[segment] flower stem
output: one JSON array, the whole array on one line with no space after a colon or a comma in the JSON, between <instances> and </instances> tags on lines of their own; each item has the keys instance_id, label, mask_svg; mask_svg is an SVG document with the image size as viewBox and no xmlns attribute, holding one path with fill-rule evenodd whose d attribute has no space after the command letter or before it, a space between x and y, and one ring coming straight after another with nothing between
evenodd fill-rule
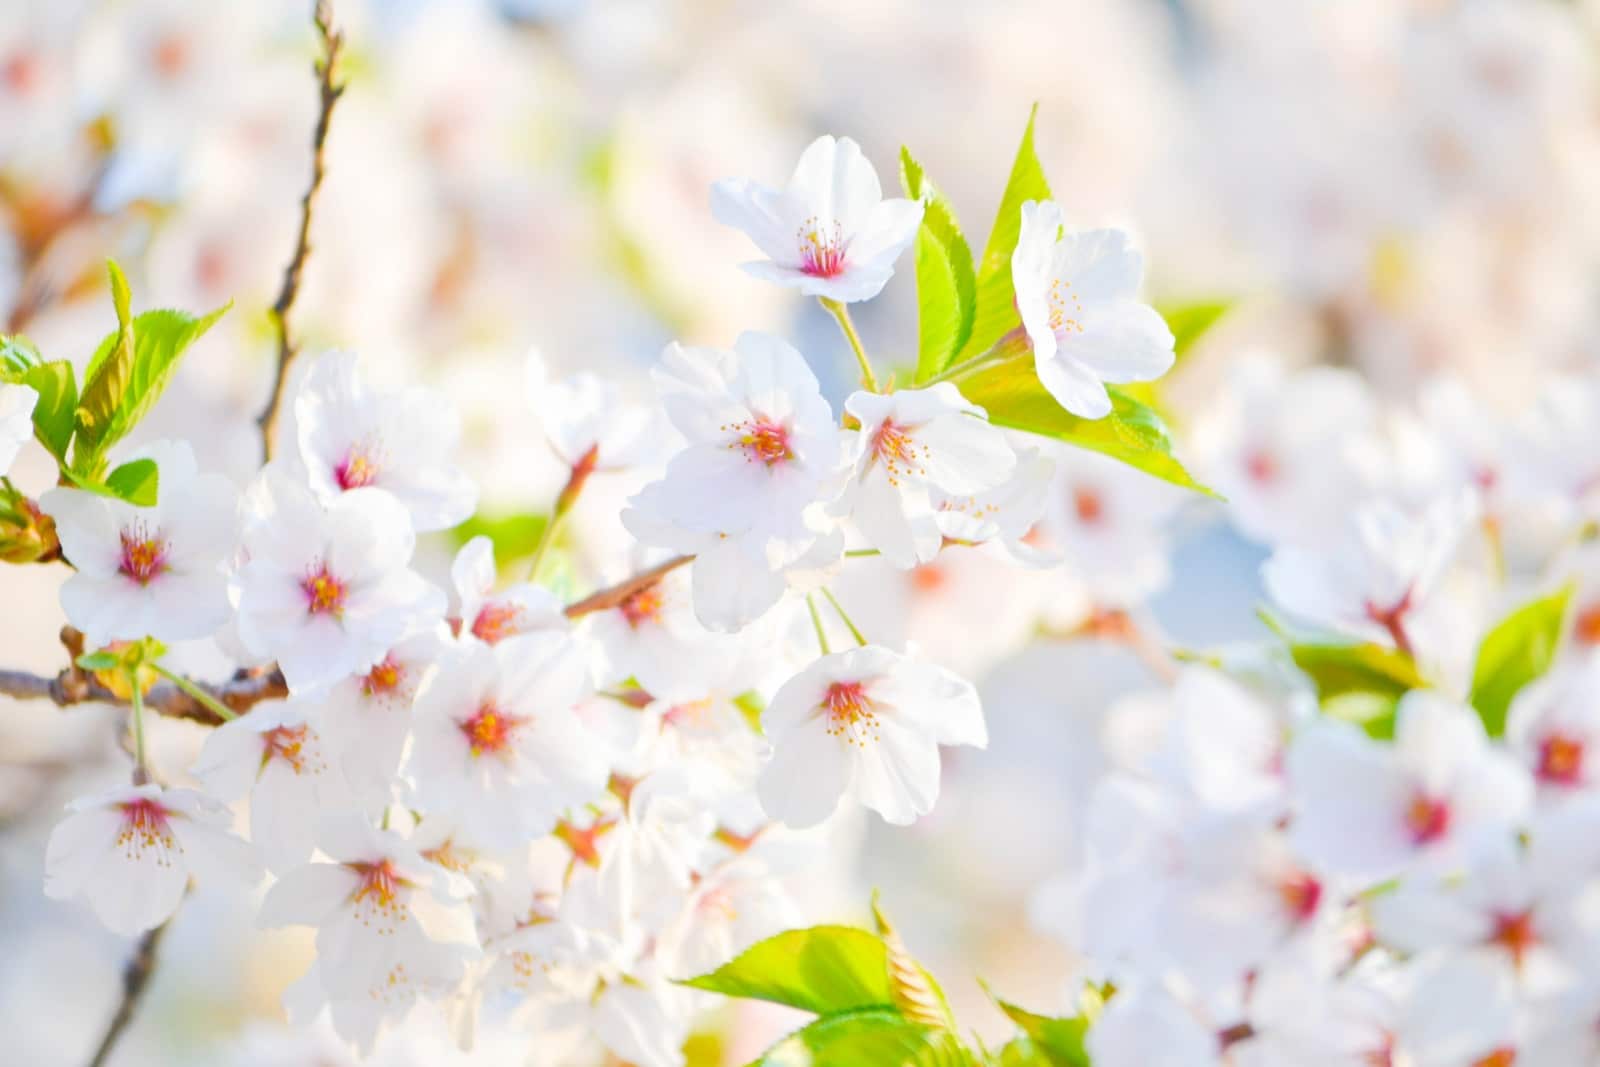
<instances>
[{"instance_id":1,"label":"flower stem","mask_svg":"<svg viewBox=\"0 0 1600 1067\"><path fill-rule=\"evenodd\" d=\"M829 298L819 298L820 304L834 316L851 347L860 367L862 384L869 391L878 393L879 387L869 360L859 335L855 328L846 304Z\"/></svg>"},{"instance_id":2,"label":"flower stem","mask_svg":"<svg viewBox=\"0 0 1600 1067\"><path fill-rule=\"evenodd\" d=\"M879 549L875 548L847 550L843 555L847 558L861 558L874 557L881 554Z\"/></svg>"},{"instance_id":3,"label":"flower stem","mask_svg":"<svg viewBox=\"0 0 1600 1067\"><path fill-rule=\"evenodd\" d=\"M853 622L829 588L823 587L822 592L840 618L844 623L859 646L865 646L869 643L860 630Z\"/></svg>"},{"instance_id":4,"label":"flower stem","mask_svg":"<svg viewBox=\"0 0 1600 1067\"><path fill-rule=\"evenodd\" d=\"M1004 335L985 351L965 361L951 365L936 375L921 383L923 387L958 378L984 366L1026 354L1031 350L1024 331L1020 326Z\"/></svg>"},{"instance_id":5,"label":"flower stem","mask_svg":"<svg viewBox=\"0 0 1600 1067\"><path fill-rule=\"evenodd\" d=\"M237 713L190 680L158 663L149 664L155 672L168 680L184 692L211 711L224 721L232 721L238 717ZM135 693L139 692L135 686Z\"/></svg>"},{"instance_id":6,"label":"flower stem","mask_svg":"<svg viewBox=\"0 0 1600 1067\"><path fill-rule=\"evenodd\" d=\"M570 468L569 476L559 495L549 518L542 529L532 557L528 580L532 582L537 580L543 561L553 541L557 528L576 502L590 476L596 468L598 460L598 445L593 445Z\"/></svg>"},{"instance_id":7,"label":"flower stem","mask_svg":"<svg viewBox=\"0 0 1600 1067\"><path fill-rule=\"evenodd\" d=\"M819 613L816 607L813 594L807 593L806 598L806 603L822 654L827 656L831 651Z\"/></svg>"},{"instance_id":8,"label":"flower stem","mask_svg":"<svg viewBox=\"0 0 1600 1067\"><path fill-rule=\"evenodd\" d=\"M126 673L131 691L132 719L135 765L133 778L136 785L144 785L150 780L146 755L143 696L136 668Z\"/></svg>"}]
</instances>

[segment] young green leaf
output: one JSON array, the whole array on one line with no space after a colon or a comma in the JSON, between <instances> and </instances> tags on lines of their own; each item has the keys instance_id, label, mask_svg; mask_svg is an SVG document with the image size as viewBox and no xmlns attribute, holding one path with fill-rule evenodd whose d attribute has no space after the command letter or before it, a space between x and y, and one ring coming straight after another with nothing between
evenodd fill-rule
<instances>
[{"instance_id":1,"label":"young green leaf","mask_svg":"<svg viewBox=\"0 0 1600 1067\"><path fill-rule=\"evenodd\" d=\"M957 381L962 395L987 411L990 421L996 425L1050 437L1078 447L1100 452L1167 482L1214 496L1213 492L1193 479L1174 454L1166 427L1153 409L1115 388L1109 389L1113 404L1112 414L1100 420L1083 419L1064 410L1037 378L1030 358L1013 358L975 371Z\"/></svg>"},{"instance_id":2,"label":"young green leaf","mask_svg":"<svg viewBox=\"0 0 1600 1067\"><path fill-rule=\"evenodd\" d=\"M1471 703L1478 711L1490 736L1503 734L1511 701L1524 686L1541 676L1548 670L1557 650L1572 589L1569 585L1553 593L1536 599L1513 612L1490 631L1480 644L1471 688Z\"/></svg>"},{"instance_id":3,"label":"young green leaf","mask_svg":"<svg viewBox=\"0 0 1600 1067\"><path fill-rule=\"evenodd\" d=\"M1042 1016L996 997L990 996L1005 1015L1018 1025L1027 1039L1027 1051L1033 1055L1032 1059L1020 1058L1013 1061L1022 1064L1038 1064L1042 1067L1089 1067L1090 1061L1084 1046L1084 1039L1089 1024L1087 1019L1081 1016L1066 1018Z\"/></svg>"},{"instance_id":4,"label":"young green leaf","mask_svg":"<svg viewBox=\"0 0 1600 1067\"><path fill-rule=\"evenodd\" d=\"M971 1061L952 1034L927 1029L900 1016L892 1009L877 1008L844 1012L821 1018L793 1033L768 1050L748 1067L955 1067Z\"/></svg>"},{"instance_id":5,"label":"young green leaf","mask_svg":"<svg viewBox=\"0 0 1600 1067\"><path fill-rule=\"evenodd\" d=\"M31 369L42 363L43 359L35 346L25 337L19 334L10 336L0 335L0 379L18 381Z\"/></svg>"},{"instance_id":6,"label":"young green leaf","mask_svg":"<svg viewBox=\"0 0 1600 1067\"><path fill-rule=\"evenodd\" d=\"M1034 126L1037 110L1036 104L1030 114L997 215L977 271L976 308L972 330L956 357L962 359L987 351L1004 335L1019 325L1011 268L1011 258L1020 234L1022 204L1028 200L1043 201L1051 198L1049 185L1034 148Z\"/></svg>"},{"instance_id":7,"label":"young green leaf","mask_svg":"<svg viewBox=\"0 0 1600 1067\"><path fill-rule=\"evenodd\" d=\"M714 972L683 982L691 987L731 997L766 1000L822 1015L863 1008L880 1007L898 1015L888 977L887 951L882 941L866 931L842 926L823 926L787 931L759 943Z\"/></svg>"},{"instance_id":8,"label":"young green leaf","mask_svg":"<svg viewBox=\"0 0 1600 1067\"><path fill-rule=\"evenodd\" d=\"M1211 300L1174 305L1158 305L1157 309L1166 321L1174 337L1174 349L1176 358L1181 360L1187 353L1233 306L1229 300Z\"/></svg>"},{"instance_id":9,"label":"young green leaf","mask_svg":"<svg viewBox=\"0 0 1600 1067\"><path fill-rule=\"evenodd\" d=\"M77 404L77 390L74 372L71 364L63 359L37 365L29 369L22 377L21 381L35 390L39 396L33 415L35 433L39 441L59 462L64 463L74 429L74 414Z\"/></svg>"},{"instance_id":10,"label":"young green leaf","mask_svg":"<svg viewBox=\"0 0 1600 1067\"><path fill-rule=\"evenodd\" d=\"M123 464L114 469L106 479L105 484L113 495L135 506L144 507L154 506L158 501L159 474L156 462L149 458L140 458Z\"/></svg>"},{"instance_id":11,"label":"young green leaf","mask_svg":"<svg viewBox=\"0 0 1600 1067\"><path fill-rule=\"evenodd\" d=\"M1407 692L1427 685L1410 657L1395 649L1372 643L1354 644L1290 641L1289 652L1296 666L1310 677L1316 689L1323 712L1329 716L1353 722L1374 738L1385 740L1392 738L1398 701Z\"/></svg>"},{"instance_id":12,"label":"young green leaf","mask_svg":"<svg viewBox=\"0 0 1600 1067\"><path fill-rule=\"evenodd\" d=\"M906 195L924 203L924 217L916 239L915 262L918 287L919 346L915 381L921 383L946 368L971 334L976 310L976 279L971 252L950 204L938 193L908 149L901 148L901 176Z\"/></svg>"},{"instance_id":13,"label":"young green leaf","mask_svg":"<svg viewBox=\"0 0 1600 1067\"><path fill-rule=\"evenodd\" d=\"M109 444L105 438L115 413L122 402L135 361L135 333L130 311L131 294L125 277L115 261L108 261L107 266L118 327L116 331L104 339L85 370L83 387L76 412L77 442L76 460L78 454L100 456ZM85 473L96 473L92 465L79 464L78 469Z\"/></svg>"}]
</instances>

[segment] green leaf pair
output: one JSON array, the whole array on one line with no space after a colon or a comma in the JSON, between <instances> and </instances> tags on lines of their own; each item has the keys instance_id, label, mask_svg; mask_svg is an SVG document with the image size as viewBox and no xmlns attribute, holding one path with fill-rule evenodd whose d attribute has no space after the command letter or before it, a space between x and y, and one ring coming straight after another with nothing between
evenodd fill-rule
<instances>
[{"instance_id":1,"label":"green leaf pair","mask_svg":"<svg viewBox=\"0 0 1600 1067\"><path fill-rule=\"evenodd\" d=\"M148 413L164 391L184 351L231 307L231 303L199 318L174 310L157 310L131 315L131 294L124 275L114 261L107 264L118 327L101 342L87 366L80 394L71 362L65 360L43 361L34 347L20 337L0 340L0 372L38 392L34 418L35 436L58 462L63 480L79 488L127 501L137 506L152 506L158 499L159 473L153 460L137 459L106 472L106 454Z\"/></svg>"},{"instance_id":2,"label":"green leaf pair","mask_svg":"<svg viewBox=\"0 0 1600 1067\"><path fill-rule=\"evenodd\" d=\"M1035 106L1024 132L989 239L976 266L953 211L907 148L901 148L901 175L906 194L924 204L924 218L916 240L915 262L918 287L918 354L914 385L948 377L957 382L964 396L985 409L994 424L1055 439L1101 453L1175 485L1215 495L1192 478L1172 452L1171 438L1155 408L1129 391L1112 389L1114 413L1102 420L1083 419L1066 412L1039 381L1027 348L1011 341L1022 327L1016 306L1011 262L1020 234L1022 204L1051 199L1051 190L1034 147ZM1180 351L1189 349L1227 310L1227 303L1208 301L1167 311ZM961 365L979 360L970 372Z\"/></svg>"}]
</instances>

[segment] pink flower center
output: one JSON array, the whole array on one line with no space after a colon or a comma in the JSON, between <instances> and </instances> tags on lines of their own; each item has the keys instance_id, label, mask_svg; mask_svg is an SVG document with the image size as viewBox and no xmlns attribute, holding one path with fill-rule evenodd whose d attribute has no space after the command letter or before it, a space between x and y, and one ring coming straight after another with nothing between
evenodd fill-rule
<instances>
[{"instance_id":1,"label":"pink flower center","mask_svg":"<svg viewBox=\"0 0 1600 1067\"><path fill-rule=\"evenodd\" d=\"M42 65L36 55L19 51L0 64L0 83L20 95L25 95L38 88L42 81Z\"/></svg>"},{"instance_id":2,"label":"pink flower center","mask_svg":"<svg viewBox=\"0 0 1600 1067\"><path fill-rule=\"evenodd\" d=\"M1447 802L1419 792L1413 796L1405 811L1404 820L1414 843L1418 845L1425 845L1439 840L1448 832L1451 824L1451 811Z\"/></svg>"},{"instance_id":3,"label":"pink flower center","mask_svg":"<svg viewBox=\"0 0 1600 1067\"><path fill-rule=\"evenodd\" d=\"M119 571L141 586L146 586L156 577L168 569L166 558L169 545L160 535L159 531L151 532L143 520L136 520L133 525L122 529L119 534L121 550Z\"/></svg>"},{"instance_id":4,"label":"pink flower center","mask_svg":"<svg viewBox=\"0 0 1600 1067\"><path fill-rule=\"evenodd\" d=\"M267 731L262 735L264 744L263 765L274 759L280 759L287 763L298 775L305 769L306 758L305 747L307 729L305 725L290 727L278 726Z\"/></svg>"},{"instance_id":5,"label":"pink flower center","mask_svg":"<svg viewBox=\"0 0 1600 1067\"><path fill-rule=\"evenodd\" d=\"M1296 871L1279 882L1278 889L1282 902L1293 921L1297 923L1308 921L1315 913L1320 903L1323 891L1322 883L1309 873Z\"/></svg>"},{"instance_id":6,"label":"pink flower center","mask_svg":"<svg viewBox=\"0 0 1600 1067\"><path fill-rule=\"evenodd\" d=\"M808 275L831 278L842 274L845 269L845 244L842 237L842 229L839 223L824 224L813 215L800 229L798 233L801 272Z\"/></svg>"},{"instance_id":7,"label":"pink flower center","mask_svg":"<svg viewBox=\"0 0 1600 1067\"><path fill-rule=\"evenodd\" d=\"M1526 955L1538 941L1531 910L1517 913L1496 915L1490 939L1491 943L1505 949L1511 956L1514 966L1520 968Z\"/></svg>"},{"instance_id":8,"label":"pink flower center","mask_svg":"<svg viewBox=\"0 0 1600 1067\"><path fill-rule=\"evenodd\" d=\"M1105 505L1102 495L1092 488L1080 487L1073 491L1074 510L1079 522L1088 525L1095 525L1104 517Z\"/></svg>"},{"instance_id":9,"label":"pink flower center","mask_svg":"<svg viewBox=\"0 0 1600 1067\"><path fill-rule=\"evenodd\" d=\"M749 462L758 462L770 468L795 458L790 443L790 432L787 426L763 417L759 417L724 429L738 430L738 438L729 446L743 449Z\"/></svg>"},{"instance_id":10,"label":"pink flower center","mask_svg":"<svg viewBox=\"0 0 1600 1067\"><path fill-rule=\"evenodd\" d=\"M1258 449L1250 452L1245 459L1244 464L1247 475L1251 480L1259 485L1268 485L1278 480L1280 473L1280 465L1273 454L1263 449Z\"/></svg>"},{"instance_id":11,"label":"pink flower center","mask_svg":"<svg viewBox=\"0 0 1600 1067\"><path fill-rule=\"evenodd\" d=\"M663 604L663 598L658 585L653 585L628 595L617 607L632 630L638 630L641 626L659 622Z\"/></svg>"},{"instance_id":12,"label":"pink flower center","mask_svg":"<svg viewBox=\"0 0 1600 1067\"><path fill-rule=\"evenodd\" d=\"M827 732L832 736L843 738L849 743L864 746L867 740L878 740L878 717L861 681L853 682L833 682L827 689L822 704L829 717Z\"/></svg>"},{"instance_id":13,"label":"pink flower center","mask_svg":"<svg viewBox=\"0 0 1600 1067\"><path fill-rule=\"evenodd\" d=\"M191 56L191 46L187 38L177 32L164 36L156 42L150 53L150 59L157 72L168 79L176 78L183 73L188 66Z\"/></svg>"},{"instance_id":14,"label":"pink flower center","mask_svg":"<svg viewBox=\"0 0 1600 1067\"><path fill-rule=\"evenodd\" d=\"M336 481L344 491L374 485L379 475L379 464L374 450L358 445L352 447L345 457L335 467L334 473Z\"/></svg>"},{"instance_id":15,"label":"pink flower center","mask_svg":"<svg viewBox=\"0 0 1600 1067\"><path fill-rule=\"evenodd\" d=\"M365 696L382 696L390 694L397 690L403 680L404 670L391 652L379 663L371 669L362 681L362 689Z\"/></svg>"},{"instance_id":16,"label":"pink flower center","mask_svg":"<svg viewBox=\"0 0 1600 1067\"><path fill-rule=\"evenodd\" d=\"M308 600L308 612L313 615L328 615L336 619L341 617L345 606L346 585L331 573L325 564L320 564L317 569L302 580L301 587Z\"/></svg>"},{"instance_id":17,"label":"pink flower center","mask_svg":"<svg viewBox=\"0 0 1600 1067\"><path fill-rule=\"evenodd\" d=\"M391 861L386 858L375 863L361 862L346 865L358 874L361 880L353 899L357 904L367 902L386 910L394 907L400 887L406 884Z\"/></svg>"},{"instance_id":18,"label":"pink flower center","mask_svg":"<svg viewBox=\"0 0 1600 1067\"><path fill-rule=\"evenodd\" d=\"M873 455L885 465L891 485L898 485L901 478L910 473L926 473L920 464L929 454L928 446L919 444L913 435L912 428L898 425L891 419L887 419L873 431L871 440Z\"/></svg>"},{"instance_id":19,"label":"pink flower center","mask_svg":"<svg viewBox=\"0 0 1600 1067\"><path fill-rule=\"evenodd\" d=\"M497 753L504 751L509 747L515 731L525 720L519 717L504 714L492 705L486 704L478 709L471 717L459 724L459 728L467 739L473 756L480 756L486 752Z\"/></svg>"},{"instance_id":20,"label":"pink flower center","mask_svg":"<svg viewBox=\"0 0 1600 1067\"><path fill-rule=\"evenodd\" d=\"M156 839L169 835L168 820L169 810L150 798L138 798L117 805L123 816L123 822L119 842L125 842L132 837L141 838L147 846L155 843Z\"/></svg>"},{"instance_id":21,"label":"pink flower center","mask_svg":"<svg viewBox=\"0 0 1600 1067\"><path fill-rule=\"evenodd\" d=\"M1574 634L1577 640L1585 644L1594 645L1600 645L1600 601L1585 607L1577 613L1574 623Z\"/></svg>"},{"instance_id":22,"label":"pink flower center","mask_svg":"<svg viewBox=\"0 0 1600 1067\"><path fill-rule=\"evenodd\" d=\"M1559 733L1552 733L1540 741L1536 774L1539 779L1548 783L1567 786L1581 784L1584 766L1585 746L1584 741Z\"/></svg>"},{"instance_id":23,"label":"pink flower center","mask_svg":"<svg viewBox=\"0 0 1600 1067\"><path fill-rule=\"evenodd\" d=\"M487 602L479 611L473 621L470 631L479 639L492 645L505 638L517 633L521 612L519 607L509 602Z\"/></svg>"}]
</instances>

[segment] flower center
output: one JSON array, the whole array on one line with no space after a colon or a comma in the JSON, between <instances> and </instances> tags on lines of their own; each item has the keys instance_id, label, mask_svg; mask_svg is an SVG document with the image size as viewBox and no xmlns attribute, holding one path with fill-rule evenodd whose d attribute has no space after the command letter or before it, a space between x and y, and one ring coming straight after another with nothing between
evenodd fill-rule
<instances>
[{"instance_id":1,"label":"flower center","mask_svg":"<svg viewBox=\"0 0 1600 1067\"><path fill-rule=\"evenodd\" d=\"M1259 485L1268 485L1277 481L1281 473L1279 463L1273 454L1263 449L1258 449L1250 452L1246 457L1244 463L1246 473L1251 480Z\"/></svg>"},{"instance_id":2,"label":"flower center","mask_svg":"<svg viewBox=\"0 0 1600 1067\"><path fill-rule=\"evenodd\" d=\"M282 759L298 774L304 772L306 761L305 745L307 736L307 726L301 725L293 727L274 727L263 734L264 749L262 759L263 768L274 759Z\"/></svg>"},{"instance_id":3,"label":"flower center","mask_svg":"<svg viewBox=\"0 0 1600 1067\"><path fill-rule=\"evenodd\" d=\"M372 668L362 681L362 689L365 696L381 696L393 693L400 686L405 671L390 652L382 661Z\"/></svg>"},{"instance_id":4,"label":"flower center","mask_svg":"<svg viewBox=\"0 0 1600 1067\"><path fill-rule=\"evenodd\" d=\"M1520 968L1527 953L1538 941L1531 910L1518 913L1496 915L1490 942L1505 949L1511 956L1514 965Z\"/></svg>"},{"instance_id":5,"label":"flower center","mask_svg":"<svg viewBox=\"0 0 1600 1067\"><path fill-rule=\"evenodd\" d=\"M1302 923L1310 919L1316 912L1323 892L1323 887L1320 881L1307 872L1294 872L1280 882L1278 886L1280 897L1292 919L1297 923Z\"/></svg>"},{"instance_id":6,"label":"flower center","mask_svg":"<svg viewBox=\"0 0 1600 1067\"><path fill-rule=\"evenodd\" d=\"M474 619L471 628L473 635L484 642L492 645L518 632L518 625L521 613L520 609L513 603L492 601L484 604Z\"/></svg>"},{"instance_id":7,"label":"flower center","mask_svg":"<svg viewBox=\"0 0 1600 1067\"><path fill-rule=\"evenodd\" d=\"M794 454L790 444L789 427L764 417L758 417L726 428L738 431L738 438L728 446L743 449L749 462L759 462L770 468L793 459Z\"/></svg>"},{"instance_id":8,"label":"flower center","mask_svg":"<svg viewBox=\"0 0 1600 1067\"><path fill-rule=\"evenodd\" d=\"M1083 333L1082 317L1083 313L1082 304L1071 282L1060 279L1053 279L1047 297L1049 309L1049 324L1052 331L1059 337L1074 333Z\"/></svg>"},{"instance_id":9,"label":"flower center","mask_svg":"<svg viewBox=\"0 0 1600 1067\"><path fill-rule=\"evenodd\" d=\"M864 746L868 740L877 741L879 734L879 722L871 701L866 695L863 683L859 682L833 682L827 689L822 704L829 716L827 731L831 736L842 738L848 743Z\"/></svg>"},{"instance_id":10,"label":"flower center","mask_svg":"<svg viewBox=\"0 0 1600 1067\"><path fill-rule=\"evenodd\" d=\"M346 865L360 876L361 882L353 898L355 904L370 903L383 910L390 910L395 908L399 888L406 884L390 859L385 858L374 863L362 862L351 863Z\"/></svg>"},{"instance_id":11,"label":"flower center","mask_svg":"<svg viewBox=\"0 0 1600 1067\"><path fill-rule=\"evenodd\" d=\"M1451 812L1448 803L1418 792L1410 802L1405 813L1405 823L1415 844L1424 845L1440 840L1448 831L1451 823Z\"/></svg>"},{"instance_id":12,"label":"flower center","mask_svg":"<svg viewBox=\"0 0 1600 1067\"><path fill-rule=\"evenodd\" d=\"M901 478L908 474L926 474L920 462L927 458L930 449L925 445L919 444L913 435L912 428L899 425L887 419L873 431L871 442L874 456L885 465L891 485L898 485Z\"/></svg>"},{"instance_id":13,"label":"flower center","mask_svg":"<svg viewBox=\"0 0 1600 1067\"><path fill-rule=\"evenodd\" d=\"M1516 1050L1512 1048L1501 1048L1474 1062L1470 1067L1513 1067L1516 1061L1517 1055Z\"/></svg>"},{"instance_id":14,"label":"flower center","mask_svg":"<svg viewBox=\"0 0 1600 1067\"><path fill-rule=\"evenodd\" d=\"M167 570L166 555L169 547L158 531L152 532L143 520L136 520L132 526L123 528L120 532L121 557L118 571L141 586L146 586L156 577Z\"/></svg>"},{"instance_id":15,"label":"flower center","mask_svg":"<svg viewBox=\"0 0 1600 1067\"><path fill-rule=\"evenodd\" d=\"M646 624L653 624L659 622L663 601L659 586L652 585L631 594L622 600L618 608L631 629L637 629Z\"/></svg>"},{"instance_id":16,"label":"flower center","mask_svg":"<svg viewBox=\"0 0 1600 1067\"><path fill-rule=\"evenodd\" d=\"M480 756L486 752L497 753L504 751L510 744L514 731L525 721L521 718L501 713L492 705L486 704L478 709L474 715L460 723L460 729L467 739L473 756Z\"/></svg>"},{"instance_id":17,"label":"flower center","mask_svg":"<svg viewBox=\"0 0 1600 1067\"><path fill-rule=\"evenodd\" d=\"M1585 746L1583 741L1557 733L1548 736L1540 742L1538 763L1536 774L1540 779L1551 783L1570 786L1580 784L1584 765Z\"/></svg>"},{"instance_id":18,"label":"flower center","mask_svg":"<svg viewBox=\"0 0 1600 1067\"><path fill-rule=\"evenodd\" d=\"M344 491L373 485L377 480L380 470L375 450L363 445L355 445L335 467L334 473L336 481Z\"/></svg>"},{"instance_id":19,"label":"flower center","mask_svg":"<svg viewBox=\"0 0 1600 1067\"><path fill-rule=\"evenodd\" d=\"M1074 510L1079 521L1087 526L1096 524L1104 517L1105 505L1102 495L1090 488L1078 487L1073 492L1073 500Z\"/></svg>"},{"instance_id":20,"label":"flower center","mask_svg":"<svg viewBox=\"0 0 1600 1067\"><path fill-rule=\"evenodd\" d=\"M317 569L302 580L301 587L308 600L308 612L313 615L329 615L336 619L342 616L345 604L346 585L328 571L326 564L319 564Z\"/></svg>"},{"instance_id":21,"label":"flower center","mask_svg":"<svg viewBox=\"0 0 1600 1067\"><path fill-rule=\"evenodd\" d=\"M26 94L39 87L42 80L42 64L37 57L25 52L18 52L0 64L0 83L19 94Z\"/></svg>"},{"instance_id":22,"label":"flower center","mask_svg":"<svg viewBox=\"0 0 1600 1067\"><path fill-rule=\"evenodd\" d=\"M139 798L116 805L124 817L115 844L132 858L142 858L144 853L152 851L162 853L178 850L178 845L168 823L169 811L156 801L148 798Z\"/></svg>"},{"instance_id":23,"label":"flower center","mask_svg":"<svg viewBox=\"0 0 1600 1067\"><path fill-rule=\"evenodd\" d=\"M845 245L842 235L842 228L838 222L824 223L813 215L798 231L799 251L802 272L808 275L824 277L836 277L845 270Z\"/></svg>"},{"instance_id":24,"label":"flower center","mask_svg":"<svg viewBox=\"0 0 1600 1067\"><path fill-rule=\"evenodd\" d=\"M1600 603L1596 603L1586 607L1577 614L1574 624L1574 635L1580 642L1591 645L1600 644Z\"/></svg>"}]
</instances>

